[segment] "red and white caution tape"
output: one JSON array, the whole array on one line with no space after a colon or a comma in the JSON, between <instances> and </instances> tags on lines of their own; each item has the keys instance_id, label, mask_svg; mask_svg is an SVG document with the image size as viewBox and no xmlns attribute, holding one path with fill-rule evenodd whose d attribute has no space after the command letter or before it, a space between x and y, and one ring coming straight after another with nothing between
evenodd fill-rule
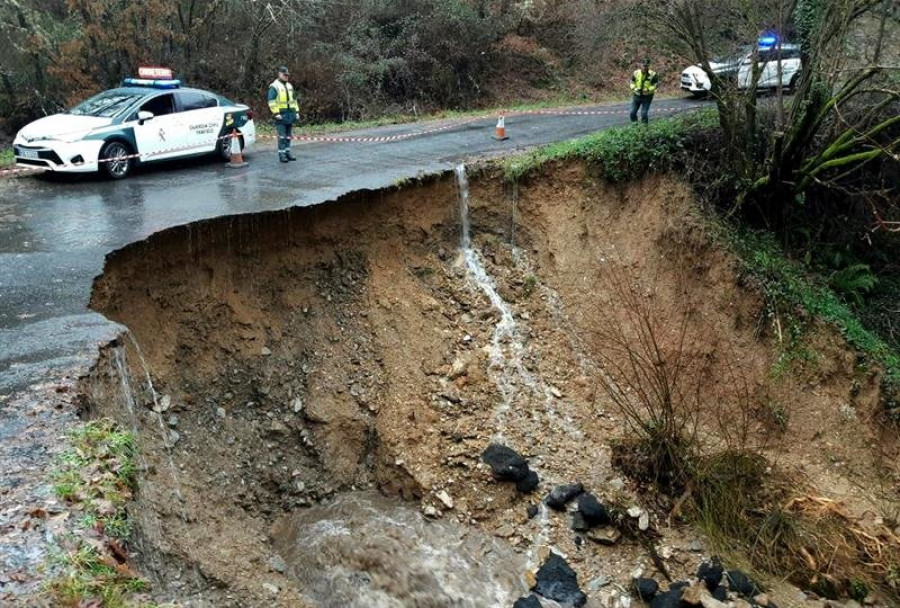
<instances>
[{"instance_id":1,"label":"red and white caution tape","mask_svg":"<svg viewBox=\"0 0 900 608\"><path fill-rule=\"evenodd\" d=\"M290 136L290 140L302 143L385 143L405 140L451 130L476 122L502 116L507 117L535 115L560 116L582 116L627 115L630 111L625 109L607 110L573 109L560 108L558 109L540 109L505 112L495 112L474 116L444 124L433 128L393 135L377 136L307 135ZM138 159L147 159L176 152L187 152L193 150L208 149L223 140L229 140L234 136L231 132L203 144L174 147L147 153L137 153L71 165L78 168L110 162L117 162ZM0 179L23 176L43 172L48 169L41 167L18 167L0 170ZM677 108L660 108L654 113L675 113L702 107L699 103ZM280 135L256 135L256 140L275 140L284 139Z\"/></svg>"},{"instance_id":2,"label":"red and white caution tape","mask_svg":"<svg viewBox=\"0 0 900 608\"><path fill-rule=\"evenodd\" d=\"M312 143L381 143L405 140L450 130L488 118L490 115L476 116L446 124L434 128L407 133L382 136L351 136L329 135L300 135L289 137L293 141ZM256 139L287 139L276 135L258 135Z\"/></svg>"}]
</instances>

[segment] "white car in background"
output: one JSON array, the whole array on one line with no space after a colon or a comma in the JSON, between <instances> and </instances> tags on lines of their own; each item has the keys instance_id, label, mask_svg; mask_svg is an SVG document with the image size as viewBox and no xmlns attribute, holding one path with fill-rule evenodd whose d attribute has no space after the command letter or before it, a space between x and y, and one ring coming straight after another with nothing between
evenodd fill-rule
<instances>
[{"instance_id":1,"label":"white car in background","mask_svg":"<svg viewBox=\"0 0 900 608\"><path fill-rule=\"evenodd\" d=\"M756 86L757 90L771 90L780 86L792 91L800 77L802 66L801 54L799 45L786 43L779 46L773 43L763 45L763 38L756 52L756 65L760 74ZM734 57L712 59L709 66L716 75L727 79L734 78L739 89L746 90L752 86L754 67L754 54L752 48L746 48ZM694 65L683 70L681 78L681 89L697 96L703 96L711 90L710 78L701 65ZM781 68L781 77L779 82L779 55Z\"/></svg>"},{"instance_id":2,"label":"white car in background","mask_svg":"<svg viewBox=\"0 0 900 608\"><path fill-rule=\"evenodd\" d=\"M21 128L13 143L14 155L18 166L70 173L101 172L114 180L128 176L134 166L156 161L217 153L227 160L231 153L229 134L237 132L241 148L251 145L257 139L251 108L208 91L181 87L180 81L172 79L170 71L160 68L142 68L141 72L149 71L150 78L126 79L122 87L105 91L85 101L66 112L39 119Z\"/></svg>"}]
</instances>

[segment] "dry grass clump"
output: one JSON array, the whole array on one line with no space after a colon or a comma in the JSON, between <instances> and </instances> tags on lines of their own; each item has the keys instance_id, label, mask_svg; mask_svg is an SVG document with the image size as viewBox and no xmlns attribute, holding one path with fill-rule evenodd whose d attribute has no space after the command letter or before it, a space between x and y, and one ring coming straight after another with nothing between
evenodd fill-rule
<instances>
[{"instance_id":1,"label":"dry grass clump","mask_svg":"<svg viewBox=\"0 0 900 608\"><path fill-rule=\"evenodd\" d=\"M789 572L793 581L807 585L821 595L833 598L844 594L863 600L868 590L878 589L896 600L900 598L900 538L879 518L865 519L853 516L841 503L819 496L794 497L780 507L769 512L760 531L757 545L769 545L761 547L762 556L774 560L774 566L783 572Z\"/></svg>"},{"instance_id":2,"label":"dry grass clump","mask_svg":"<svg viewBox=\"0 0 900 608\"><path fill-rule=\"evenodd\" d=\"M900 598L900 538L881 518L856 518L839 502L808 493L797 495L807 489L801 481L774 470L763 456L756 454L727 452L702 458L697 468L686 515L703 529L718 547L727 553L738 553L756 569L789 580L832 600L846 595L862 601L870 591L877 590L895 599Z\"/></svg>"}]
</instances>

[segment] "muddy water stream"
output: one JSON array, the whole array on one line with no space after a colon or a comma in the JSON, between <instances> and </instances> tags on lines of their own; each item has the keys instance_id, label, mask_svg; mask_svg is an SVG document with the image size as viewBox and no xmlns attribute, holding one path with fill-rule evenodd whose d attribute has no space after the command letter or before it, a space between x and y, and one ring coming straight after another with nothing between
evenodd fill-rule
<instances>
[{"instance_id":1,"label":"muddy water stream","mask_svg":"<svg viewBox=\"0 0 900 608\"><path fill-rule=\"evenodd\" d=\"M467 276L474 286L486 296L492 305L500 314L500 319L495 326L490 347L490 372L503 398L495 411L495 441L503 442L507 412L521 390L536 390L536 381L523 365L524 346L521 334L515 319L513 309L500 295L495 281L488 273L479 252L471 246L469 211L469 188L465 165L460 164L455 169L458 189L461 224L461 259L467 272Z\"/></svg>"},{"instance_id":2,"label":"muddy water stream","mask_svg":"<svg viewBox=\"0 0 900 608\"><path fill-rule=\"evenodd\" d=\"M287 574L292 577L310 600L321 607L410 608L477 608L509 606L527 591L523 578L525 572L538 566L538 548L547 544L546 509L541 514L541 524L531 551L525 556L517 554L510 545L454 522L426 520L414 506L367 491L341 494L331 502L285 516L272 527L273 546L287 563ZM466 168L463 164L455 169L459 191L460 239L460 262L472 287L483 293L500 315L491 340L490 372L503 397L495 412L496 440L501 440L507 412L520 391L539 393L543 389L523 364L525 346L511 306L502 298L480 255L471 245Z\"/></svg>"},{"instance_id":3,"label":"muddy water stream","mask_svg":"<svg viewBox=\"0 0 900 608\"><path fill-rule=\"evenodd\" d=\"M453 522L426 520L413 506L369 492L344 493L329 503L286 516L272 528L274 547L288 564L287 574L296 580L309 598L324 608L480 608L510 605L526 591L520 575L524 572L523 560L506 544Z\"/></svg>"}]
</instances>

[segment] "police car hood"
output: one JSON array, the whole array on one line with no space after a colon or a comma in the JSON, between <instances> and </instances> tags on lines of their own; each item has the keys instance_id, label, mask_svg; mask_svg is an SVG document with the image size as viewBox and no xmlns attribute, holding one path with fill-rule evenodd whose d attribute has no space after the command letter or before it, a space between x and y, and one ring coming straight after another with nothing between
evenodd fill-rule
<instances>
[{"instance_id":1,"label":"police car hood","mask_svg":"<svg viewBox=\"0 0 900 608\"><path fill-rule=\"evenodd\" d=\"M728 71L737 67L737 62L711 62L708 63L714 74ZM685 73L704 74L706 73L701 64L698 64L687 67L684 71Z\"/></svg>"},{"instance_id":2,"label":"police car hood","mask_svg":"<svg viewBox=\"0 0 900 608\"><path fill-rule=\"evenodd\" d=\"M19 131L18 138L23 139L27 142L51 139L67 141L72 141L80 139L95 129L112 124L113 118L88 116L69 114L56 114L39 119L29 124Z\"/></svg>"}]
</instances>

